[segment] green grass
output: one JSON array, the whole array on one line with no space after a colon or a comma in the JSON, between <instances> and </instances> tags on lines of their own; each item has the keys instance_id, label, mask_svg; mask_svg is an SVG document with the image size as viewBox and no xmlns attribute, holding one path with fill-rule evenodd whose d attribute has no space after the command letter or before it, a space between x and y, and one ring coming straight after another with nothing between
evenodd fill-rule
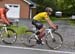
<instances>
[{"instance_id":1,"label":"green grass","mask_svg":"<svg viewBox=\"0 0 75 54\"><path fill-rule=\"evenodd\" d=\"M20 34L24 34L25 31L29 29L28 28L27 26L20 26L18 27L12 26L9 27L13 29L17 32L18 36ZM52 22L53 21L57 21L60 20L69 21L67 22L71 25L75 25L75 20L66 18L61 18L51 17ZM42 21L45 25L46 21L45 20Z\"/></svg>"},{"instance_id":2,"label":"green grass","mask_svg":"<svg viewBox=\"0 0 75 54\"><path fill-rule=\"evenodd\" d=\"M53 21L57 21L59 19L55 17L51 17L49 18ZM47 22L44 20L40 21L45 24Z\"/></svg>"},{"instance_id":3,"label":"green grass","mask_svg":"<svg viewBox=\"0 0 75 54\"><path fill-rule=\"evenodd\" d=\"M53 21L56 21L61 20L66 21L71 25L75 25L75 19L72 19L68 17L60 17L62 18L51 17L52 22Z\"/></svg>"},{"instance_id":4,"label":"green grass","mask_svg":"<svg viewBox=\"0 0 75 54\"><path fill-rule=\"evenodd\" d=\"M20 27L12 26L8 27L14 29L17 33L19 35L24 34L27 29L28 29L27 26L18 26Z\"/></svg>"},{"instance_id":5,"label":"green grass","mask_svg":"<svg viewBox=\"0 0 75 54\"><path fill-rule=\"evenodd\" d=\"M56 21L61 18L51 17L49 18L53 21Z\"/></svg>"},{"instance_id":6,"label":"green grass","mask_svg":"<svg viewBox=\"0 0 75 54\"><path fill-rule=\"evenodd\" d=\"M68 21L70 25L75 25L75 20L70 20Z\"/></svg>"}]
</instances>

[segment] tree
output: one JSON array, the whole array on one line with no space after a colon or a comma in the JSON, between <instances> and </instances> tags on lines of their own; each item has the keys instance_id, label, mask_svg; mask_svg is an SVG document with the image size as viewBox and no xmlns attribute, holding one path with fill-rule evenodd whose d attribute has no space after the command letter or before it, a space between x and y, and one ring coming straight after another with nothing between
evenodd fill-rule
<instances>
[{"instance_id":1,"label":"tree","mask_svg":"<svg viewBox=\"0 0 75 54\"><path fill-rule=\"evenodd\" d=\"M37 10L38 12L43 11L45 11L43 10L47 7L52 7L54 10L56 5L54 1L56 0L31 0L37 4Z\"/></svg>"},{"instance_id":2,"label":"tree","mask_svg":"<svg viewBox=\"0 0 75 54\"><path fill-rule=\"evenodd\" d=\"M66 15L72 15L72 13L75 14L75 0L31 0L37 4L37 12L45 11L44 10L44 8L47 7L52 7L54 11L57 11L58 10L63 12L65 16Z\"/></svg>"}]
</instances>

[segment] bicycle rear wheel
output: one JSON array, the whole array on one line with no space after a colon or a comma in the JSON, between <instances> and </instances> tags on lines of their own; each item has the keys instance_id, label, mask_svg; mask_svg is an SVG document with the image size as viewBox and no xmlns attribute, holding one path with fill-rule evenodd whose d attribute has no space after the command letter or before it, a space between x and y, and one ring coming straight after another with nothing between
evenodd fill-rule
<instances>
[{"instance_id":1,"label":"bicycle rear wheel","mask_svg":"<svg viewBox=\"0 0 75 54\"><path fill-rule=\"evenodd\" d=\"M25 33L25 35L23 37L23 44L28 47L32 47L36 45L36 43L35 32L31 30L27 30Z\"/></svg>"},{"instance_id":2,"label":"bicycle rear wheel","mask_svg":"<svg viewBox=\"0 0 75 54\"><path fill-rule=\"evenodd\" d=\"M2 42L6 44L12 44L16 42L17 38L17 34L13 29L7 28L7 32L4 30L2 31L1 36Z\"/></svg>"},{"instance_id":3,"label":"bicycle rear wheel","mask_svg":"<svg viewBox=\"0 0 75 54\"><path fill-rule=\"evenodd\" d=\"M49 35L47 35L46 40L46 42L47 46L51 49L58 49L62 46L63 42L63 38L62 37L59 33L55 32L52 33L54 37L52 40L52 38L49 33Z\"/></svg>"}]
</instances>

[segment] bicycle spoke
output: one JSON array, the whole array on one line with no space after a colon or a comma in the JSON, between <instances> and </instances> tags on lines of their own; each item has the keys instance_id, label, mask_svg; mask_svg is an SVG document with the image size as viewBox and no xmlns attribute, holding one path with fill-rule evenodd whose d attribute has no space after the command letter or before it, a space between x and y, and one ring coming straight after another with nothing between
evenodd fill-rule
<instances>
[{"instance_id":1,"label":"bicycle spoke","mask_svg":"<svg viewBox=\"0 0 75 54\"><path fill-rule=\"evenodd\" d=\"M3 31L1 35L2 37L2 41L6 44L11 44L15 42L17 38L16 33L15 31L11 29L7 29L7 32Z\"/></svg>"},{"instance_id":2,"label":"bicycle spoke","mask_svg":"<svg viewBox=\"0 0 75 54\"><path fill-rule=\"evenodd\" d=\"M62 37L57 33L53 33L54 38L52 40L52 38L49 34L47 37L46 42L47 46L51 48L52 49L57 49L61 47L63 42Z\"/></svg>"},{"instance_id":3,"label":"bicycle spoke","mask_svg":"<svg viewBox=\"0 0 75 54\"><path fill-rule=\"evenodd\" d=\"M26 46L31 47L36 45L36 40L33 34L35 34L31 31L27 31L25 35L23 37L23 42L24 40L23 44Z\"/></svg>"}]
</instances>

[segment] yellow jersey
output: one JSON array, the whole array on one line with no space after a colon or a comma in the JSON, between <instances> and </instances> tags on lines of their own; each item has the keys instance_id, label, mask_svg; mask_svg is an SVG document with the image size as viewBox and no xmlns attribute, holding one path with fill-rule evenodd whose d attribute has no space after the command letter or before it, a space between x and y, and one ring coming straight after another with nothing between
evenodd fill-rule
<instances>
[{"instance_id":1,"label":"yellow jersey","mask_svg":"<svg viewBox=\"0 0 75 54\"><path fill-rule=\"evenodd\" d=\"M44 20L44 19L49 17L47 13L48 12L43 12L39 13L32 18L35 20L40 21Z\"/></svg>"}]
</instances>

